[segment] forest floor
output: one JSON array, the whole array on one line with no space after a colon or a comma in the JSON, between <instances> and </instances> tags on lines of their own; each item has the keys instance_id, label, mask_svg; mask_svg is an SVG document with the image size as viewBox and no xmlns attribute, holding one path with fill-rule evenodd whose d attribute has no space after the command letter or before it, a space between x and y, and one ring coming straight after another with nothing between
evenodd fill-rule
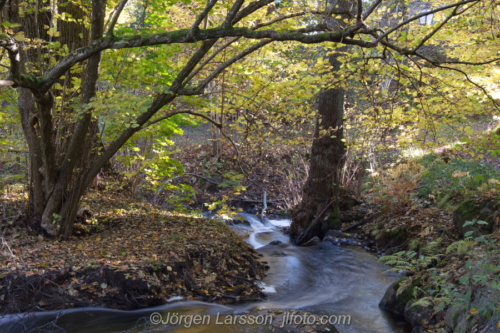
<instances>
[{"instance_id":1,"label":"forest floor","mask_svg":"<svg viewBox=\"0 0 500 333\"><path fill-rule=\"evenodd\" d=\"M131 309L161 304L173 297L223 303L234 303L259 300L264 296L254 282L265 275L265 264L257 261L259 257L255 251L223 223L213 220L164 211L153 205L136 200L126 193L94 193L87 195L84 205L92 209L92 218L83 219L75 226L79 235L65 241L45 239L30 232L21 225L19 217L22 211L23 197L2 197L0 204L2 210L2 250L0 256L0 313L10 313L87 306L101 306L118 309Z\"/></svg>"}]
</instances>

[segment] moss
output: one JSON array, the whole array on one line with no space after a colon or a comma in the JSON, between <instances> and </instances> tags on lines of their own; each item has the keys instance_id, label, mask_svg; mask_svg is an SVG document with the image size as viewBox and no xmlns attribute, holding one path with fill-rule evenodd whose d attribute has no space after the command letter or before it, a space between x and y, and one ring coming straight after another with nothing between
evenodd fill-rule
<instances>
[{"instance_id":1,"label":"moss","mask_svg":"<svg viewBox=\"0 0 500 333\"><path fill-rule=\"evenodd\" d=\"M453 219L455 227L460 234L463 234L469 231L474 231L475 237L481 234L491 233L493 231L495 223L495 212L500 210L500 202L497 200L476 200L466 200L459 205L454 212ZM465 226L463 225L468 221L474 221L472 220L481 221L486 221L488 225L481 225L477 224Z\"/></svg>"},{"instance_id":2,"label":"moss","mask_svg":"<svg viewBox=\"0 0 500 333\"><path fill-rule=\"evenodd\" d=\"M412 239L409 244L408 247L409 249L414 251L420 248L421 246L420 240L418 239Z\"/></svg>"},{"instance_id":3,"label":"moss","mask_svg":"<svg viewBox=\"0 0 500 333\"><path fill-rule=\"evenodd\" d=\"M20 77L23 80L29 81L33 83L37 84L41 82L42 78L39 78L34 75L35 74L29 73L31 74L21 74Z\"/></svg>"},{"instance_id":4,"label":"moss","mask_svg":"<svg viewBox=\"0 0 500 333\"><path fill-rule=\"evenodd\" d=\"M406 239L408 235L406 227L401 227L403 228L389 230L386 232L385 237L389 239L402 240Z\"/></svg>"},{"instance_id":5,"label":"moss","mask_svg":"<svg viewBox=\"0 0 500 333\"><path fill-rule=\"evenodd\" d=\"M415 288L422 288L421 278L416 278L418 279L414 279L409 287L405 289L402 293L397 296L398 300L398 303L405 304L406 304L414 299ZM400 286L407 278L403 278L398 281L398 283L394 285L394 290L397 294L397 290Z\"/></svg>"},{"instance_id":6,"label":"moss","mask_svg":"<svg viewBox=\"0 0 500 333\"><path fill-rule=\"evenodd\" d=\"M500 125L498 126L497 127L493 132L495 135L499 135L500 137Z\"/></svg>"},{"instance_id":7,"label":"moss","mask_svg":"<svg viewBox=\"0 0 500 333\"><path fill-rule=\"evenodd\" d=\"M455 212L459 214L467 221L476 219L485 221L492 222L492 212L500 209L500 202L493 200L484 201L470 200L462 202L457 208Z\"/></svg>"},{"instance_id":8,"label":"moss","mask_svg":"<svg viewBox=\"0 0 500 333\"><path fill-rule=\"evenodd\" d=\"M456 211L457 212L466 220L471 220L475 218L477 214L476 209L476 201L472 200L462 202L457 208Z\"/></svg>"},{"instance_id":9,"label":"moss","mask_svg":"<svg viewBox=\"0 0 500 333\"><path fill-rule=\"evenodd\" d=\"M335 207L334 209L329 215L326 222L328 227L328 229L340 229L342 225L341 216L342 215L340 210L339 207Z\"/></svg>"}]
</instances>

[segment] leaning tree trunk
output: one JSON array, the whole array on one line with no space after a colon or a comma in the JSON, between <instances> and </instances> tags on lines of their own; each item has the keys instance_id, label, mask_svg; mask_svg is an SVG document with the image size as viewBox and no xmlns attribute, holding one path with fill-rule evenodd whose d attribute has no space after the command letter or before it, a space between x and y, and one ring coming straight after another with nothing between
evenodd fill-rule
<instances>
[{"instance_id":1,"label":"leaning tree trunk","mask_svg":"<svg viewBox=\"0 0 500 333\"><path fill-rule=\"evenodd\" d=\"M344 164L345 147L343 139L344 96L345 92L342 87L325 89L319 94L318 107L318 118L316 122L314 137L310 158L310 165L308 177L303 189L303 196L301 202L293 211L293 221L290 229L291 237L295 244L299 245L316 236L322 238L328 229L335 228L339 221L340 172ZM334 73L340 69L339 53L347 51L347 47L339 47L329 57L329 62ZM351 12L355 8L348 0L332 1L335 11ZM342 20L347 17L341 14L342 19L332 19L327 23L342 28L345 24Z\"/></svg>"}]
</instances>

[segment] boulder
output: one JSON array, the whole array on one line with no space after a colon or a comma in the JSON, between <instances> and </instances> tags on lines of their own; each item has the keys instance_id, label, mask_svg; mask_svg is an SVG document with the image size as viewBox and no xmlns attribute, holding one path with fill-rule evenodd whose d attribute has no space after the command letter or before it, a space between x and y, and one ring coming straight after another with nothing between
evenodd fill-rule
<instances>
[{"instance_id":1,"label":"boulder","mask_svg":"<svg viewBox=\"0 0 500 333\"><path fill-rule=\"evenodd\" d=\"M340 238L347 238L348 236L344 233L338 230L330 230L326 233L325 237Z\"/></svg>"},{"instance_id":2,"label":"boulder","mask_svg":"<svg viewBox=\"0 0 500 333\"><path fill-rule=\"evenodd\" d=\"M316 245L320 243L321 241L319 237L316 236L314 237L305 243L300 246L304 247L308 247Z\"/></svg>"},{"instance_id":3,"label":"boulder","mask_svg":"<svg viewBox=\"0 0 500 333\"><path fill-rule=\"evenodd\" d=\"M446 311L445 318L447 327L457 333L466 333L471 332L473 327L477 325L482 331L488 333L499 332L498 327L500 320L500 312L497 311L500 297L500 291L495 287L490 285L478 289L472 296L473 300L469 305L465 300L465 295L463 302L457 302ZM470 309L482 309L479 313L471 316Z\"/></svg>"},{"instance_id":4,"label":"boulder","mask_svg":"<svg viewBox=\"0 0 500 333\"><path fill-rule=\"evenodd\" d=\"M335 245L341 246L342 245L361 245L361 243L355 239L351 238L346 234L340 231L336 230L329 230L323 239L323 242L329 242Z\"/></svg>"},{"instance_id":5,"label":"boulder","mask_svg":"<svg viewBox=\"0 0 500 333\"><path fill-rule=\"evenodd\" d=\"M428 306L416 305L411 302L407 302L405 309L404 314L406 321L410 323L413 327L433 325L437 322L433 316L434 311L432 306Z\"/></svg>"},{"instance_id":6,"label":"boulder","mask_svg":"<svg viewBox=\"0 0 500 333\"><path fill-rule=\"evenodd\" d=\"M413 281L411 286L398 295L397 294L398 288L406 278L404 278L390 285L379 304L379 307L384 310L400 316L405 316L406 305L412 300L414 287L421 286L420 278Z\"/></svg>"},{"instance_id":7,"label":"boulder","mask_svg":"<svg viewBox=\"0 0 500 333\"><path fill-rule=\"evenodd\" d=\"M462 235L469 231L473 231L472 237L476 237L478 236L492 233L494 230L500 226L500 203L498 200L488 199L487 200L471 199L463 202L457 207L453 214L453 222L457 231ZM476 223L464 227L465 222L474 220L487 222L487 224L480 224Z\"/></svg>"}]
</instances>

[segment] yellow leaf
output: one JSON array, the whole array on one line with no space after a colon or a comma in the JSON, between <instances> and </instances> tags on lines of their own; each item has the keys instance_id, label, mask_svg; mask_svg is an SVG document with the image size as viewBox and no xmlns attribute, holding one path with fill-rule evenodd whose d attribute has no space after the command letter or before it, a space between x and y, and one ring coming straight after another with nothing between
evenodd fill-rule
<instances>
[{"instance_id":1,"label":"yellow leaf","mask_svg":"<svg viewBox=\"0 0 500 333\"><path fill-rule=\"evenodd\" d=\"M25 38L24 33L25 32L20 32L16 34L15 39L15 40L20 42L24 41Z\"/></svg>"},{"instance_id":2,"label":"yellow leaf","mask_svg":"<svg viewBox=\"0 0 500 333\"><path fill-rule=\"evenodd\" d=\"M472 315L477 315L479 312L479 310L474 308L469 311Z\"/></svg>"}]
</instances>

